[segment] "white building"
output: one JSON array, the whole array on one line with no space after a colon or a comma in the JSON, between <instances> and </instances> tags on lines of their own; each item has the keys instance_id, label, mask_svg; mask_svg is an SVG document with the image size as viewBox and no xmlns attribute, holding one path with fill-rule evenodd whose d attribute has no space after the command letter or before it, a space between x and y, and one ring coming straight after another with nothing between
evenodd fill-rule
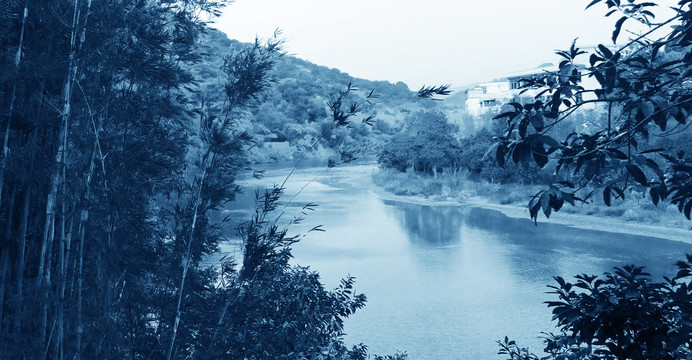
<instances>
[{"instance_id":1,"label":"white building","mask_svg":"<svg viewBox=\"0 0 692 360\"><path fill-rule=\"evenodd\" d=\"M510 74L506 77L496 80L479 84L473 88L466 90L466 111L470 114L474 116L490 113L499 113L501 107L510 102L518 102L523 103L534 100L539 91L534 89L525 90L523 94L521 88L527 79L542 77L549 73L556 73L558 69L552 66L548 67L541 67L525 71Z\"/></svg>"},{"instance_id":2,"label":"white building","mask_svg":"<svg viewBox=\"0 0 692 360\"><path fill-rule=\"evenodd\" d=\"M466 98L465 103L467 113L473 116L478 116L483 114L494 113L499 114L503 105L511 102L526 103L536 101L535 96L545 89L522 89L528 80L545 77L548 73L555 75L547 78L548 82L553 81L557 82L557 76L558 68L551 64L546 66L509 74L508 76L494 81L482 83L472 88L466 90ZM580 85L586 89L596 89L598 84L594 78L584 77L580 76ZM549 101L549 93L547 92L541 96L541 100L545 102Z\"/></svg>"}]
</instances>

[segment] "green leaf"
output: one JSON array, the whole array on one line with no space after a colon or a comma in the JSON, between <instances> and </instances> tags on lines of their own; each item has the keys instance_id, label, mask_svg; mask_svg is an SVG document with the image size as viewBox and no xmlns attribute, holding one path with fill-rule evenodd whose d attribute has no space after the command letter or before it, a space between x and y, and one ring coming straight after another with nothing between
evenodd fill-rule
<instances>
[{"instance_id":1,"label":"green leaf","mask_svg":"<svg viewBox=\"0 0 692 360\"><path fill-rule=\"evenodd\" d=\"M524 167L526 167L529 165L531 156L532 150L529 144L527 143L520 143L515 149L515 153L519 150L518 154L518 158L521 162Z\"/></svg>"},{"instance_id":2,"label":"green leaf","mask_svg":"<svg viewBox=\"0 0 692 360\"><path fill-rule=\"evenodd\" d=\"M606 187L603 191L603 199L606 206L610 207L611 205L611 191L610 187Z\"/></svg>"},{"instance_id":3,"label":"green leaf","mask_svg":"<svg viewBox=\"0 0 692 360\"><path fill-rule=\"evenodd\" d=\"M590 64L593 67L597 61L598 62L605 61L603 58L594 53L590 55L590 60L589 58Z\"/></svg>"},{"instance_id":4,"label":"green leaf","mask_svg":"<svg viewBox=\"0 0 692 360\"><path fill-rule=\"evenodd\" d=\"M539 147L533 149L532 152L534 160L539 167L543 168L547 164L549 160L547 155L544 150L542 145L537 146Z\"/></svg>"},{"instance_id":5,"label":"green leaf","mask_svg":"<svg viewBox=\"0 0 692 360\"><path fill-rule=\"evenodd\" d=\"M611 38L614 44L617 42L617 38L621 30L621 28L623 24L628 18L627 16L623 16L616 22L615 27L615 28L612 34L612 38Z\"/></svg>"},{"instance_id":6,"label":"green leaf","mask_svg":"<svg viewBox=\"0 0 692 360\"><path fill-rule=\"evenodd\" d=\"M639 154L644 154L658 152L660 152L666 150L662 148L654 148L656 149L652 149L639 152Z\"/></svg>"},{"instance_id":7,"label":"green leaf","mask_svg":"<svg viewBox=\"0 0 692 360\"><path fill-rule=\"evenodd\" d=\"M599 43L598 48L602 54L603 54L606 59L610 59L613 55L611 51L605 46Z\"/></svg>"},{"instance_id":8,"label":"green leaf","mask_svg":"<svg viewBox=\"0 0 692 360\"><path fill-rule=\"evenodd\" d=\"M645 2L638 5L642 8L645 7L656 7L659 5L653 2Z\"/></svg>"},{"instance_id":9,"label":"green leaf","mask_svg":"<svg viewBox=\"0 0 692 360\"><path fill-rule=\"evenodd\" d=\"M535 129L537 132L541 132L544 128L544 121L543 116L539 113L535 114L533 114L530 119L532 125Z\"/></svg>"},{"instance_id":10,"label":"green leaf","mask_svg":"<svg viewBox=\"0 0 692 360\"><path fill-rule=\"evenodd\" d=\"M504 167L505 161L506 148L503 144L499 144L496 151L496 160L500 167Z\"/></svg>"},{"instance_id":11,"label":"green leaf","mask_svg":"<svg viewBox=\"0 0 692 360\"><path fill-rule=\"evenodd\" d=\"M559 143L553 138L547 135L542 135L537 139L547 146L552 149L557 149L561 147Z\"/></svg>"},{"instance_id":12,"label":"green leaf","mask_svg":"<svg viewBox=\"0 0 692 360\"><path fill-rule=\"evenodd\" d=\"M519 122L518 132L519 130L519 135L522 139L526 137L528 125L530 121L529 120L527 117L523 117L520 123Z\"/></svg>"},{"instance_id":13,"label":"green leaf","mask_svg":"<svg viewBox=\"0 0 692 360\"><path fill-rule=\"evenodd\" d=\"M535 200L530 201L529 205L530 217L536 224L537 216L541 206L541 202L534 199Z\"/></svg>"},{"instance_id":14,"label":"green leaf","mask_svg":"<svg viewBox=\"0 0 692 360\"><path fill-rule=\"evenodd\" d=\"M659 196L658 188L656 187L652 187L650 190L650 194L652 201L656 207L658 204L660 199Z\"/></svg>"},{"instance_id":15,"label":"green leaf","mask_svg":"<svg viewBox=\"0 0 692 360\"><path fill-rule=\"evenodd\" d=\"M518 112L505 112L493 117L493 120L500 119L506 117L512 118L518 114Z\"/></svg>"},{"instance_id":16,"label":"green leaf","mask_svg":"<svg viewBox=\"0 0 692 360\"><path fill-rule=\"evenodd\" d=\"M654 171L661 181L665 180L664 179L664 175L658 164L653 160L647 158L645 161L646 166L647 166Z\"/></svg>"},{"instance_id":17,"label":"green leaf","mask_svg":"<svg viewBox=\"0 0 692 360\"><path fill-rule=\"evenodd\" d=\"M551 214L552 209L550 205L550 195L548 192L544 192L541 197L540 200L541 207L546 218L549 218Z\"/></svg>"},{"instance_id":18,"label":"green leaf","mask_svg":"<svg viewBox=\"0 0 692 360\"><path fill-rule=\"evenodd\" d=\"M604 150L607 151L613 159L625 160L628 158L626 154L618 149L612 148L608 148Z\"/></svg>"},{"instance_id":19,"label":"green leaf","mask_svg":"<svg viewBox=\"0 0 692 360\"><path fill-rule=\"evenodd\" d=\"M631 164L626 164L626 168L630 175L632 175L635 180L636 181L642 185L646 186L647 184L646 176L645 175L640 168L635 165L630 163Z\"/></svg>"},{"instance_id":20,"label":"green leaf","mask_svg":"<svg viewBox=\"0 0 692 360\"><path fill-rule=\"evenodd\" d=\"M560 210L564 204L565 200L562 197L562 192L556 188L552 188L550 192L551 193L549 201L549 204L552 208L556 212Z\"/></svg>"}]
</instances>

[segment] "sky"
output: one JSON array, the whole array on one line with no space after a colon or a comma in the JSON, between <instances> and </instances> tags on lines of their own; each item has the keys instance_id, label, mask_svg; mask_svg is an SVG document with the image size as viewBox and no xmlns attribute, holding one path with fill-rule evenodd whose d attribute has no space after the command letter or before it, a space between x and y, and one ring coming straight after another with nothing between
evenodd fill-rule
<instances>
[{"instance_id":1,"label":"sky","mask_svg":"<svg viewBox=\"0 0 692 360\"><path fill-rule=\"evenodd\" d=\"M610 44L610 36L617 17L604 18L605 5L599 4L585 11L590 0L305 0L237 0L227 7L215 26L233 39L247 42L270 37L276 29L280 29L286 42L286 49L290 54L317 64L339 69L355 77L372 80L403 81L414 91L424 85L451 84L454 89L504 76L509 73L533 68L544 63L559 61L554 53L556 49L567 49L574 39L578 38L577 45Z\"/></svg>"}]
</instances>

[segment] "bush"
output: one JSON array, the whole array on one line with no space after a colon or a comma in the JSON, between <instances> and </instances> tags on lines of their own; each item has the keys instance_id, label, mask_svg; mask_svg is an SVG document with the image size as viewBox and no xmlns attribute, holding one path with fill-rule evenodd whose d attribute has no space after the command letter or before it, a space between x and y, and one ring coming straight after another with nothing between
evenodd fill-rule
<instances>
[{"instance_id":1,"label":"bush","mask_svg":"<svg viewBox=\"0 0 692 360\"><path fill-rule=\"evenodd\" d=\"M555 277L557 284L549 286L558 299L546 302L553 310L553 317L558 323L560 334L549 334L545 341L546 347L544 351L551 355L544 359L638 359L644 360L687 359L691 357L692 335L692 255L687 255L686 260L676 263L679 270L672 278L665 277L662 283L651 283L650 274L644 272L643 267L627 266L615 268L613 273L606 273L602 276L577 275L574 283L566 282L562 277ZM499 342L501 354L508 355L511 360L539 359L506 338Z\"/></svg>"},{"instance_id":2,"label":"bush","mask_svg":"<svg viewBox=\"0 0 692 360\"><path fill-rule=\"evenodd\" d=\"M468 170L468 174L471 179L476 181L481 180L505 184L510 183L531 184L544 183L548 181L552 181L553 177L550 171L546 169L541 169L536 165L532 163L527 167L512 163L507 163L501 166L495 161L494 152L488 152L496 142L493 133L497 130L487 129L482 129L472 137L460 140L460 151L457 157L459 163L464 169Z\"/></svg>"},{"instance_id":3,"label":"bush","mask_svg":"<svg viewBox=\"0 0 692 360\"><path fill-rule=\"evenodd\" d=\"M393 136L384 146L378 157L378 162L382 167L395 169L404 172L408 167L419 172L434 174L446 167L453 168L457 166L460 150L458 142L454 136L458 129L454 125L450 124L444 114L437 112L417 112L409 118L403 131Z\"/></svg>"},{"instance_id":4,"label":"bush","mask_svg":"<svg viewBox=\"0 0 692 360\"><path fill-rule=\"evenodd\" d=\"M411 138L405 135L394 136L387 142L378 156L378 162L382 167L394 169L403 172L410 166L410 163L413 156L412 153L413 150L411 146L412 140Z\"/></svg>"}]
</instances>

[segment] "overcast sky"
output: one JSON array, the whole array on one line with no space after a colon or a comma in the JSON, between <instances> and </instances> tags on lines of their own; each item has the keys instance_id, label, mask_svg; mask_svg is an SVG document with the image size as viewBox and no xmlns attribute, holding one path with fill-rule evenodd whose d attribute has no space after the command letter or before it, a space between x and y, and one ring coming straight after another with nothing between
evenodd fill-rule
<instances>
[{"instance_id":1,"label":"overcast sky","mask_svg":"<svg viewBox=\"0 0 692 360\"><path fill-rule=\"evenodd\" d=\"M577 44L590 45L609 43L613 25L617 18L604 18L605 6L601 4L584 11L589 0L309 0L236 0L226 10L215 26L227 33L229 37L247 42L254 40L255 36L266 39L278 28L282 30L289 53L317 64L339 69L353 76L374 80L403 81L415 90L423 84L451 83L455 87L493 79L508 73L532 68L547 62L557 62L554 49L567 49L574 38L579 37Z\"/></svg>"}]
</instances>

